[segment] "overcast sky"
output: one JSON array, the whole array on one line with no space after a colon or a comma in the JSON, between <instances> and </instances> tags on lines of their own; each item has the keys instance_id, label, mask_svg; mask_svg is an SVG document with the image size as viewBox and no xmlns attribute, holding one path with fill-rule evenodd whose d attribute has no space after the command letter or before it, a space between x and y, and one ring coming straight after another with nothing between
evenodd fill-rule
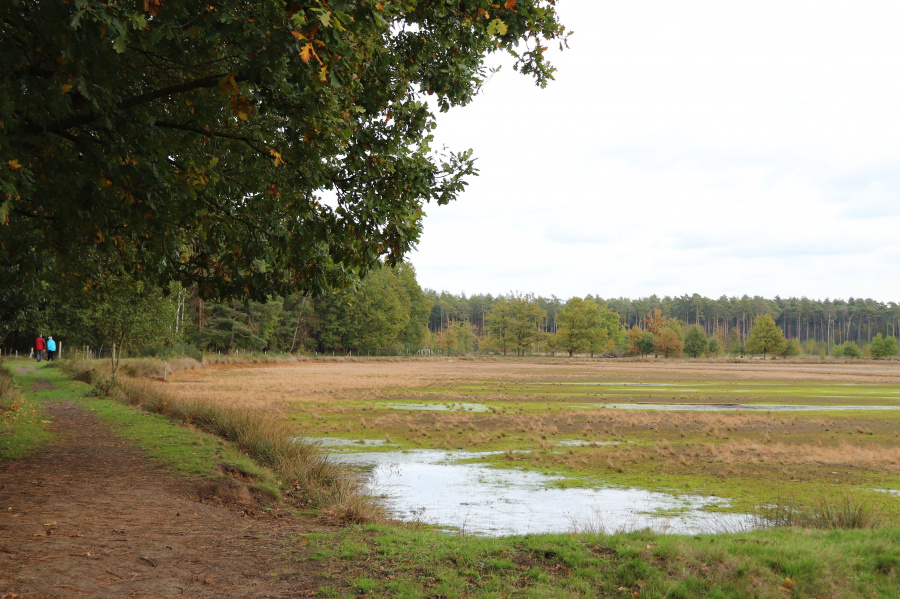
<instances>
[{"instance_id":1,"label":"overcast sky","mask_svg":"<svg viewBox=\"0 0 900 599\"><path fill-rule=\"evenodd\" d=\"M829 298L868 297L887 302L900 298L900 1L816 1L560 0L558 14L572 32L568 51L552 53L557 79L543 90L508 67L495 75L475 102L440 117L437 139L455 150L474 149L480 174L451 206L428 206L421 243L409 256L423 287L465 294L527 292L563 298L592 294L604 297L697 294Z\"/></svg>"}]
</instances>

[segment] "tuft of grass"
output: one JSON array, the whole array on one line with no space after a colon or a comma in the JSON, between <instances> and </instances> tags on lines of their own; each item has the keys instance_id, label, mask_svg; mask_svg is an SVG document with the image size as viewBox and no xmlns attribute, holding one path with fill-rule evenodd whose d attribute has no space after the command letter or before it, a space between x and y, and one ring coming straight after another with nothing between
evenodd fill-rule
<instances>
[{"instance_id":1,"label":"tuft of grass","mask_svg":"<svg viewBox=\"0 0 900 599\"><path fill-rule=\"evenodd\" d=\"M777 527L796 527L832 530L846 530L879 528L895 524L885 511L864 494L847 490L836 496L823 494L808 503L802 503L795 501L779 501L772 505L766 506L758 510L766 524Z\"/></svg>"}]
</instances>

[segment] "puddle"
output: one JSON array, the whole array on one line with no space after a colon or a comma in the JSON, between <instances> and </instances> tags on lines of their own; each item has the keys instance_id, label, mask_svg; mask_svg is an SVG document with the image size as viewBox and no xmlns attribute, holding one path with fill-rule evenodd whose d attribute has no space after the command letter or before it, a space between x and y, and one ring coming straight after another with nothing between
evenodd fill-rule
<instances>
[{"instance_id":1,"label":"puddle","mask_svg":"<svg viewBox=\"0 0 900 599\"><path fill-rule=\"evenodd\" d=\"M392 402L379 402L374 405L381 408L404 410L446 411L483 412L488 412L492 409L484 404L466 403L414 403Z\"/></svg>"},{"instance_id":2,"label":"puddle","mask_svg":"<svg viewBox=\"0 0 900 599\"><path fill-rule=\"evenodd\" d=\"M341 454L333 457L339 461L368 468L370 493L383 497L385 504L397 518L406 521L418 521L465 533L492 536L577 532L613 532L649 528L659 532L686 534L743 530L751 529L758 521L751 515L703 512L701 508L728 505L725 500L710 497L678 496L633 489L613 488L586 489L582 488L557 489L549 486L561 478L528 471L491 468L484 464L457 462L490 454L473 452L430 450L415 450L406 452Z\"/></svg>"},{"instance_id":3,"label":"puddle","mask_svg":"<svg viewBox=\"0 0 900 599\"><path fill-rule=\"evenodd\" d=\"M793 411L848 411L852 410L869 411L900 410L900 406L844 405L795 405L773 404L735 404L711 403L707 404L693 403L661 403L638 402L634 403L595 403L569 406L574 409L597 408L605 408L627 410L689 411L770 411L774 412Z\"/></svg>"},{"instance_id":4,"label":"puddle","mask_svg":"<svg viewBox=\"0 0 900 599\"><path fill-rule=\"evenodd\" d=\"M900 490L888 489L873 489L877 492L886 493L895 496L900 497Z\"/></svg>"}]
</instances>

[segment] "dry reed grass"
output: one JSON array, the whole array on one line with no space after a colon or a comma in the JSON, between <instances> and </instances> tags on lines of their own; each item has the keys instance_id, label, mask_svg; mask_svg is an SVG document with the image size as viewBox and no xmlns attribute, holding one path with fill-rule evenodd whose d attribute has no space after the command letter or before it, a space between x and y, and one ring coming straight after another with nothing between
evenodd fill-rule
<instances>
[{"instance_id":1,"label":"dry reed grass","mask_svg":"<svg viewBox=\"0 0 900 599\"><path fill-rule=\"evenodd\" d=\"M18 404L18 391L15 385L12 373L4 366L0 365L0 412L6 411L11 412L16 411Z\"/></svg>"},{"instance_id":2,"label":"dry reed grass","mask_svg":"<svg viewBox=\"0 0 900 599\"><path fill-rule=\"evenodd\" d=\"M763 463L787 465L808 464L874 469L885 472L900 472L900 447L890 447L871 445L858 445L842 441L836 446L824 447L818 443L796 443L788 444L779 442L768 444L764 444L749 440L728 441L712 448L708 452L709 456L716 461L724 463Z\"/></svg>"}]
</instances>

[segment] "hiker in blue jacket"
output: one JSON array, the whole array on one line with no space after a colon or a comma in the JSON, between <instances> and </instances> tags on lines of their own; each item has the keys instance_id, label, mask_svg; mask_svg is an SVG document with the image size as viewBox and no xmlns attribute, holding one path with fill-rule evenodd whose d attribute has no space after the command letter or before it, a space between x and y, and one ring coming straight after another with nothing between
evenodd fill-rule
<instances>
[{"instance_id":1,"label":"hiker in blue jacket","mask_svg":"<svg viewBox=\"0 0 900 599\"><path fill-rule=\"evenodd\" d=\"M48 336L46 343L47 353L47 361L53 361L56 356L56 342L54 341L52 336Z\"/></svg>"}]
</instances>

